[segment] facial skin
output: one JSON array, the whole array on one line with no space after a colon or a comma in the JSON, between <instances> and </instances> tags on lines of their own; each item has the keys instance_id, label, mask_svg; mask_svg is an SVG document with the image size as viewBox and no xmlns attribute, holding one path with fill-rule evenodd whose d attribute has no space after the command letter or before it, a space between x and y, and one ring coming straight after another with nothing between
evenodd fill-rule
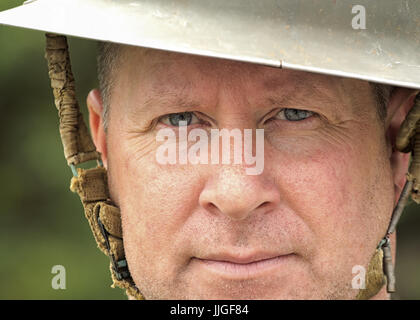
<instances>
[{"instance_id":1,"label":"facial skin","mask_svg":"<svg viewBox=\"0 0 420 320\"><path fill-rule=\"evenodd\" d=\"M392 145L398 128L412 104L413 90L396 89L388 106L388 118L383 122L378 118L370 88L367 82L216 59L144 49L124 47L112 95L107 133L102 126L102 100L98 91L92 91L88 100L93 138L108 170L111 197L121 210L126 257L132 277L146 299L352 299L359 291L351 288L353 266L360 265L367 267L378 243L385 233L395 204L403 185L409 157L394 151ZM156 131L169 126L156 120L165 115L180 112L194 112L204 120L187 127L208 130L212 128L264 129L264 171L259 175L246 175L245 164L160 165L156 160L156 149L163 143L156 141ZM315 115L300 121L276 119L276 114L282 107L312 111ZM387 298L383 288L376 298ZM274 258L263 262L254 262L265 258ZM395 236L391 246L395 250Z\"/></svg>"}]
</instances>

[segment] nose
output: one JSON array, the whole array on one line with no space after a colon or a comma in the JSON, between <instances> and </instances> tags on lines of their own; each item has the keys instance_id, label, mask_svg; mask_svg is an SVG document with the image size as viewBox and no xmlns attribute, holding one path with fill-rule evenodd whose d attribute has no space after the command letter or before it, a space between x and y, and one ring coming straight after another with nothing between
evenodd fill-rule
<instances>
[{"instance_id":1,"label":"nose","mask_svg":"<svg viewBox=\"0 0 420 320\"><path fill-rule=\"evenodd\" d=\"M228 217L233 220L244 220L252 214L257 212L262 213L267 212L275 207L279 200L279 193L274 184L268 180L264 174L260 175L247 175L243 166L230 166L219 170L217 175L212 176L207 182L202 191L199 197L199 204L207 211L213 214L221 214Z\"/></svg>"}]
</instances>

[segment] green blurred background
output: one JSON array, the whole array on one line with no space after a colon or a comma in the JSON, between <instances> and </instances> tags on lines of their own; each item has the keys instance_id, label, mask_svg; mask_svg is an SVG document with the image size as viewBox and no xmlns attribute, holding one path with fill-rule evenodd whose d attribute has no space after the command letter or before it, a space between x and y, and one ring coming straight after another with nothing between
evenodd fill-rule
<instances>
[{"instance_id":1,"label":"green blurred background","mask_svg":"<svg viewBox=\"0 0 420 320\"><path fill-rule=\"evenodd\" d=\"M97 249L87 222L78 196L69 191L71 173L64 158L58 131L58 120L44 58L44 33L0 26L0 175L2 182L0 188L0 299L126 299L122 289L110 289L109 259ZM394 298L409 299L420 299L420 207L410 205L403 216L398 229L398 245L396 270L398 294ZM96 70L96 43L72 37L69 42L79 101L86 115L85 99L90 89L97 87ZM50 272L54 265L63 265L66 269L66 290L54 290L50 284L54 275ZM0 11L19 5L24 1L0 0Z\"/></svg>"}]
</instances>

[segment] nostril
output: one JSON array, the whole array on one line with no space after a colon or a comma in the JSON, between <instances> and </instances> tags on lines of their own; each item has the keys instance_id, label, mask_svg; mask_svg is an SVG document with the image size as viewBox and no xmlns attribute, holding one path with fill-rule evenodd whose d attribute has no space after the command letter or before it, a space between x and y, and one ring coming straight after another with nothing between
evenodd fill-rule
<instances>
[{"instance_id":1,"label":"nostril","mask_svg":"<svg viewBox=\"0 0 420 320\"><path fill-rule=\"evenodd\" d=\"M213 212L219 209L218 208L215 204L214 204L211 202L210 201L207 205L207 210L211 212Z\"/></svg>"},{"instance_id":2,"label":"nostril","mask_svg":"<svg viewBox=\"0 0 420 320\"><path fill-rule=\"evenodd\" d=\"M269 209L271 205L269 201L266 201L262 203L257 207L254 209L256 210L269 211Z\"/></svg>"}]
</instances>

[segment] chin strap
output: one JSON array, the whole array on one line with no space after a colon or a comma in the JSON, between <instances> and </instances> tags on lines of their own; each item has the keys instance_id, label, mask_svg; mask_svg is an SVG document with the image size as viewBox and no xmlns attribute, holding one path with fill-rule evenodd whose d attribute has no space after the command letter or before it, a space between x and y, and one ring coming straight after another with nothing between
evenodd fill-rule
<instances>
[{"instance_id":1,"label":"chin strap","mask_svg":"<svg viewBox=\"0 0 420 320\"><path fill-rule=\"evenodd\" d=\"M100 153L98 153L85 124L76 99L75 90L75 83L71 68L68 46L66 37L46 33L46 58L48 62L49 75L60 120L60 133L64 149L64 153L68 164L71 168L73 173L70 189L79 194L85 213L98 246L110 259L110 267L113 283L112 287L118 286L126 290L126 294L137 299L144 299L134 282L129 272L127 262L125 258L122 234L120 210L114 205L110 199L107 180L107 173L102 164ZM89 169L75 168L80 164L92 160L97 160L97 167Z\"/></svg>"},{"instance_id":2,"label":"chin strap","mask_svg":"<svg viewBox=\"0 0 420 320\"><path fill-rule=\"evenodd\" d=\"M420 93L418 93L414 100L414 104L403 123L402 124L396 140L396 146L399 151L407 153L412 152L411 162L407 176L407 181L406 185L408 196L411 195L412 200L418 204L420 204ZM404 194L402 192L400 199L401 202Z\"/></svg>"},{"instance_id":3,"label":"chin strap","mask_svg":"<svg viewBox=\"0 0 420 320\"><path fill-rule=\"evenodd\" d=\"M407 175L407 180L401 194L398 202L393 212L389 226L386 234L379 244L382 248L384 252L384 270L387 280L387 291L390 293L395 292L395 282L394 267L392 261L389 237L396 229L397 224L411 195L411 199L418 204L420 203L420 94L417 94L414 100L414 104L401 126L396 139L396 147L400 152L411 153L411 163Z\"/></svg>"},{"instance_id":4,"label":"chin strap","mask_svg":"<svg viewBox=\"0 0 420 320\"><path fill-rule=\"evenodd\" d=\"M407 175L407 180L400 196L398 203L393 211L390 223L385 236L379 243L376 251L369 264L367 275L366 290L360 290L357 299L368 299L377 294L382 287L386 278L387 292L391 293L395 292L395 279L394 266L392 262L391 246L389 238L392 233L395 232L397 224L410 197L415 203L420 204L420 92L415 98L413 106L401 126L396 139L396 147L398 151L407 153L411 152L411 163ZM382 255L384 259L377 259Z\"/></svg>"}]
</instances>

